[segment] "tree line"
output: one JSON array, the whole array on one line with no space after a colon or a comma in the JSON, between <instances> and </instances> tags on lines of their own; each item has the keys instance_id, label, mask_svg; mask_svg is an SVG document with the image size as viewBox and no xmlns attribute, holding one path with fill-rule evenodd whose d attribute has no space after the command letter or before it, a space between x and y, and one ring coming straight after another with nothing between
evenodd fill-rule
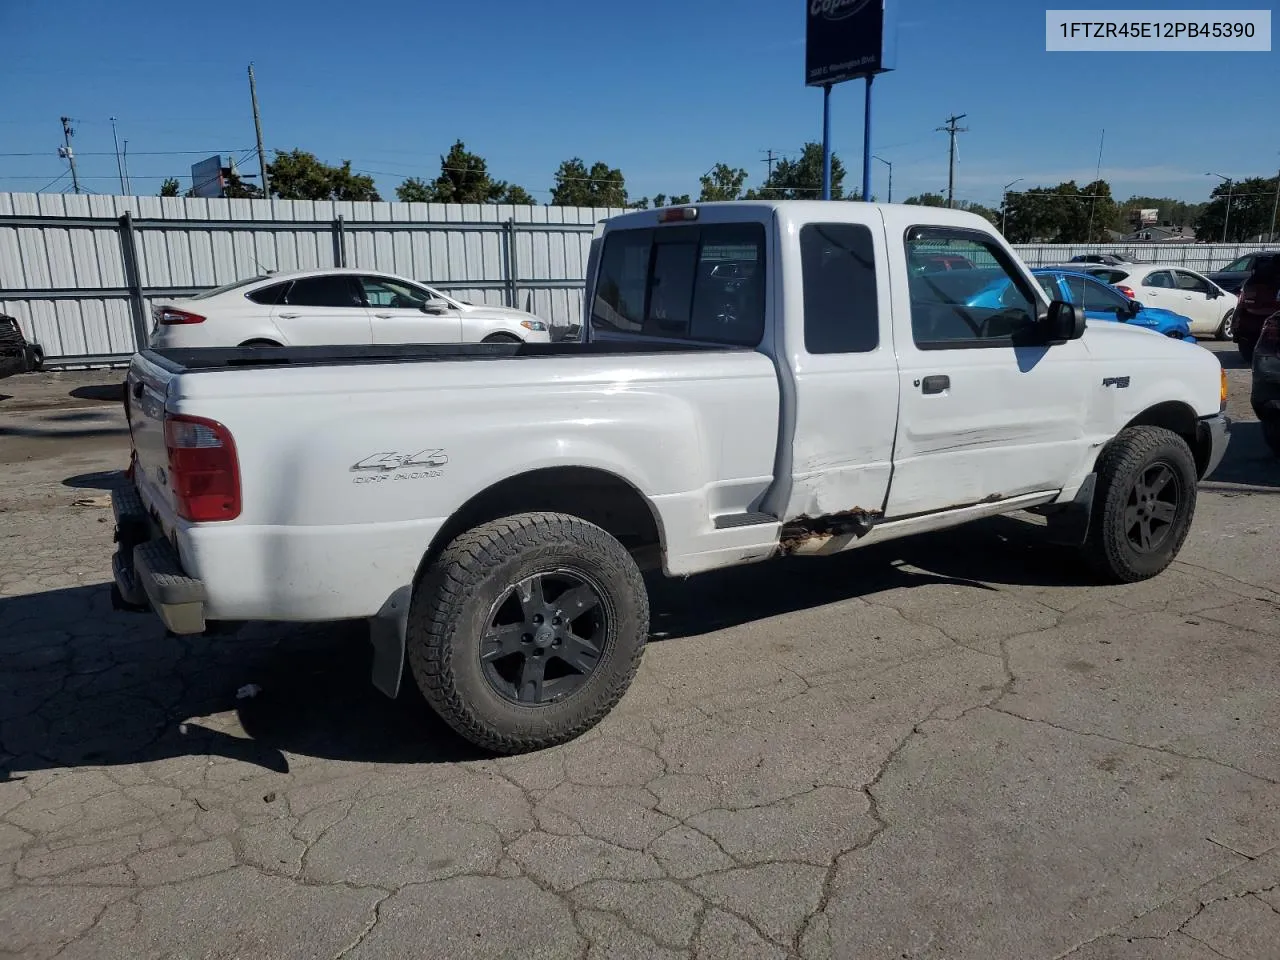
<instances>
[{"instance_id":1,"label":"tree line","mask_svg":"<svg viewBox=\"0 0 1280 960\"><path fill-rule=\"evenodd\" d=\"M1012 242L1080 243L1110 241L1113 231L1130 234L1139 228L1138 211L1156 209L1160 222L1194 229L1200 238L1213 241L1227 240L1239 243L1271 231L1277 178L1254 177L1215 187L1208 203L1192 204L1170 198L1134 197L1121 203L1113 197L1110 184L1103 179L1079 186L1074 180L1051 186L1034 186L1008 194L999 208L959 200L957 207L977 213L1002 229ZM395 198L404 202L424 202L534 205L538 202L525 187L491 177L486 160L458 141L440 159L439 174L433 178L409 176L395 188ZM751 199L818 199L822 192L822 144L808 141L794 158L779 158L759 187L749 187L746 169L719 162L700 177L699 202ZM307 151L278 151L267 166L272 196L282 199L363 201L382 200L371 175L353 171L349 160L330 166ZM549 203L556 206L644 208L692 203L689 193L631 197L622 171L599 159L589 164L575 156L562 162L554 174ZM832 155L832 199L861 200L859 190L845 190L846 169L838 155ZM261 188L233 176L224 193L229 197L262 198ZM927 206L947 206L942 194L928 192L907 198L904 203ZM179 196L180 183L171 177L160 190L162 196Z\"/></svg>"}]
</instances>

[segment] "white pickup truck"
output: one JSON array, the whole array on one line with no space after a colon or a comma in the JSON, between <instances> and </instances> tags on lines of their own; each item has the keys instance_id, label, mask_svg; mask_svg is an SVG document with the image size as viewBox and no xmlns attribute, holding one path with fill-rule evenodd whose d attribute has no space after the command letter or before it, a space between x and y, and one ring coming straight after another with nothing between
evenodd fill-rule
<instances>
[{"instance_id":1,"label":"white pickup truck","mask_svg":"<svg viewBox=\"0 0 1280 960\"><path fill-rule=\"evenodd\" d=\"M613 708L632 680L649 630L643 569L681 576L788 555L824 555L1018 510L1048 514L1048 536L1078 546L1094 570L1111 581L1136 581L1164 571L1182 546L1194 516L1198 480L1216 467L1227 445L1226 381L1216 357L1201 348L1121 323L1088 324L1072 304L1047 302L1039 285L986 220L953 210L845 202L729 202L629 213L606 222L591 246L582 344L149 350L133 358L126 393L133 448L127 483L116 494L115 601L124 608L154 610L174 634L197 634L220 622L370 619L375 685L393 697L406 676L461 735L498 753L535 749L579 736Z\"/></svg>"}]
</instances>

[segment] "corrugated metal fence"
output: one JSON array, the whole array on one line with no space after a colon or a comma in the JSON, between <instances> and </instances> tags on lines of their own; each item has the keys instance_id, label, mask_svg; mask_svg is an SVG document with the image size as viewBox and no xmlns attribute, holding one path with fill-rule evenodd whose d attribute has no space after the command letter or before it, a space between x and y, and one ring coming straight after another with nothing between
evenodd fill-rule
<instances>
[{"instance_id":1,"label":"corrugated metal fence","mask_svg":"<svg viewBox=\"0 0 1280 960\"><path fill-rule=\"evenodd\" d=\"M586 262L593 225L620 210L531 206L465 205L16 194L0 193L0 311L17 317L28 337L41 343L52 365L100 364L124 360L146 339L152 299L180 296L268 271L348 266L388 271L429 283L461 299L521 307L562 328L579 320ZM1176 263L1204 271L1216 269L1257 246L1192 244L1106 245L1023 245L1016 248L1030 266L1062 262L1081 252L1122 252L1135 259Z\"/></svg>"},{"instance_id":2,"label":"corrugated metal fence","mask_svg":"<svg viewBox=\"0 0 1280 960\"><path fill-rule=\"evenodd\" d=\"M125 360L147 335L152 300L185 295L264 272L342 266L383 270L426 282L460 299L517 306L562 327L579 320L586 262L593 225L619 210L530 206L238 200L0 193L0 311L17 317L28 337L42 343L51 366L97 364Z\"/></svg>"}]
</instances>

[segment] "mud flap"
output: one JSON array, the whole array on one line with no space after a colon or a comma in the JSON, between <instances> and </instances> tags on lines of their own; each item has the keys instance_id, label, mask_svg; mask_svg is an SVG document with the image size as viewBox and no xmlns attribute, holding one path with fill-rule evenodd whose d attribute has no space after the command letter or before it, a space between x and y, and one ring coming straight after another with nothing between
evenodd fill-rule
<instances>
[{"instance_id":1,"label":"mud flap","mask_svg":"<svg viewBox=\"0 0 1280 960\"><path fill-rule=\"evenodd\" d=\"M396 590L370 622L370 638L373 649L371 679L374 687L392 699L397 698L404 670L408 615L412 596L412 586L405 586Z\"/></svg>"},{"instance_id":2,"label":"mud flap","mask_svg":"<svg viewBox=\"0 0 1280 960\"><path fill-rule=\"evenodd\" d=\"M1083 545L1088 534L1096 488L1097 477L1096 473L1091 473L1086 478L1073 499L1047 515L1047 532L1049 542L1059 545L1077 547Z\"/></svg>"}]
</instances>

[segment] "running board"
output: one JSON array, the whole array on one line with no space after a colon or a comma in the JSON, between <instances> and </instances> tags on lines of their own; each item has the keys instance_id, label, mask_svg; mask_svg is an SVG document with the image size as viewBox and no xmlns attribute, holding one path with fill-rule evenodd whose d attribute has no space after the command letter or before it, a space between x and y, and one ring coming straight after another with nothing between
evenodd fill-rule
<instances>
[{"instance_id":1,"label":"running board","mask_svg":"<svg viewBox=\"0 0 1280 960\"><path fill-rule=\"evenodd\" d=\"M715 518L715 528L720 530L778 523L777 518L763 513L741 513L721 515Z\"/></svg>"}]
</instances>

